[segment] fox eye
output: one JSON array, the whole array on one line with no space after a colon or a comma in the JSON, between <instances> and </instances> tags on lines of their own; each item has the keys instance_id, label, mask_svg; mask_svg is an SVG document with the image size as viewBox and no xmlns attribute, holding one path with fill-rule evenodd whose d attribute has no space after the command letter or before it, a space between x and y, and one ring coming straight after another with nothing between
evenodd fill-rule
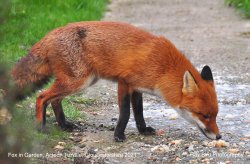
<instances>
[{"instance_id":1,"label":"fox eye","mask_svg":"<svg viewBox=\"0 0 250 164\"><path fill-rule=\"evenodd\" d=\"M202 116L206 119L209 119L210 117L210 115L204 115Z\"/></svg>"}]
</instances>

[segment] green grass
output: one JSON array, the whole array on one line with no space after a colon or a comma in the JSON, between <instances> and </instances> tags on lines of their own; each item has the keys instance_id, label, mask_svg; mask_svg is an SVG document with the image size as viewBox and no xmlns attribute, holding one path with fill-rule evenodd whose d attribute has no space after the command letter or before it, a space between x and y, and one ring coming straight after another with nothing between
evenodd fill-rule
<instances>
[{"instance_id":1,"label":"green grass","mask_svg":"<svg viewBox=\"0 0 250 164\"><path fill-rule=\"evenodd\" d=\"M238 9L242 11L246 18L250 18L250 0L225 0L226 4L231 5L229 6L233 6Z\"/></svg>"},{"instance_id":2,"label":"green grass","mask_svg":"<svg viewBox=\"0 0 250 164\"><path fill-rule=\"evenodd\" d=\"M62 26L71 22L83 21L90 20L99 20L102 16L106 6L108 0L10 0L10 11L8 14L8 19L0 27L0 33L3 34L2 38L0 42L0 52L1 56L0 60L6 62L11 65L13 65L17 59L22 56L26 55L31 46L42 38L47 33L51 30L57 27Z\"/></svg>"},{"instance_id":3,"label":"green grass","mask_svg":"<svg viewBox=\"0 0 250 164\"><path fill-rule=\"evenodd\" d=\"M8 67L12 67L19 58L26 55L31 47L51 30L57 27L65 25L72 22L91 20L100 20L105 10L108 0L32 0L0 0L0 63L7 63ZM21 126L24 129L28 129L26 140L33 141L29 147L33 147L36 145L41 146L40 143L46 147L45 149L54 147L55 144L59 141L63 141L69 137L70 133L61 131L61 129L54 125L55 117L52 113L50 117L47 117L47 122L46 126L49 130L48 134L41 133L36 130L35 123L35 103L36 99L34 94L33 96L17 105L11 123L6 126L6 129L9 129L10 133L16 134L21 134L17 127ZM78 107L80 103L84 104L86 106L94 104L94 100L88 99L84 99L78 96L72 96L65 99L63 103L64 112L67 120L75 121L84 120L85 116ZM50 106L47 110L53 113L53 112ZM71 147L71 143L67 143L66 147Z\"/></svg>"}]
</instances>

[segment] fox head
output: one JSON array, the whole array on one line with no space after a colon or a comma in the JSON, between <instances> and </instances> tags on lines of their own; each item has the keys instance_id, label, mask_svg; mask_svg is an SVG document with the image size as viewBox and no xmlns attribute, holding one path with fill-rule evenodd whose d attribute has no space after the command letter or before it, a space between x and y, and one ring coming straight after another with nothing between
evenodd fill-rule
<instances>
[{"instance_id":1,"label":"fox head","mask_svg":"<svg viewBox=\"0 0 250 164\"><path fill-rule=\"evenodd\" d=\"M204 135L210 139L220 139L221 137L216 121L216 117L218 112L218 106L217 97L216 93L212 74L211 70L209 66L204 66L201 72L201 79L195 79L192 74L188 71L185 72L183 78L183 87L182 89L183 97L178 111L180 115L186 119L191 123L197 126L197 127Z\"/></svg>"}]
</instances>

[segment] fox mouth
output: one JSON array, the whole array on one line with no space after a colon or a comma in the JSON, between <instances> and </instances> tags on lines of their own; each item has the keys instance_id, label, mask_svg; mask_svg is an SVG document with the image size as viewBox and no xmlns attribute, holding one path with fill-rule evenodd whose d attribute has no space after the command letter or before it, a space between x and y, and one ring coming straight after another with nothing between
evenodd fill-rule
<instances>
[{"instance_id":1,"label":"fox mouth","mask_svg":"<svg viewBox=\"0 0 250 164\"><path fill-rule=\"evenodd\" d=\"M196 124L197 126L200 131L208 138L214 140L216 139L216 135L206 129L201 128L196 122Z\"/></svg>"}]
</instances>

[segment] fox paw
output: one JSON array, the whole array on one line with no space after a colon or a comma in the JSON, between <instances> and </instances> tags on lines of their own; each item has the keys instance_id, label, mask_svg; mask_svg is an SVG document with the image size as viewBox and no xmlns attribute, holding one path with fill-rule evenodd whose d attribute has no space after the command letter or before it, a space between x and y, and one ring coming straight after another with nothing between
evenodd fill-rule
<instances>
[{"instance_id":1,"label":"fox paw","mask_svg":"<svg viewBox=\"0 0 250 164\"><path fill-rule=\"evenodd\" d=\"M63 131L72 132L73 130L78 128L79 127L74 124L70 122L67 122L67 121L62 125L60 125L60 126Z\"/></svg>"},{"instance_id":2,"label":"fox paw","mask_svg":"<svg viewBox=\"0 0 250 164\"><path fill-rule=\"evenodd\" d=\"M126 138L124 133L116 135L115 134L114 138L116 142L123 142Z\"/></svg>"},{"instance_id":3,"label":"fox paw","mask_svg":"<svg viewBox=\"0 0 250 164\"><path fill-rule=\"evenodd\" d=\"M155 135L156 133L155 129L149 126L150 127L141 128L139 129L139 133L145 135Z\"/></svg>"},{"instance_id":4,"label":"fox paw","mask_svg":"<svg viewBox=\"0 0 250 164\"><path fill-rule=\"evenodd\" d=\"M49 134L49 130L44 126L46 125L37 124L37 129L40 133Z\"/></svg>"}]
</instances>

